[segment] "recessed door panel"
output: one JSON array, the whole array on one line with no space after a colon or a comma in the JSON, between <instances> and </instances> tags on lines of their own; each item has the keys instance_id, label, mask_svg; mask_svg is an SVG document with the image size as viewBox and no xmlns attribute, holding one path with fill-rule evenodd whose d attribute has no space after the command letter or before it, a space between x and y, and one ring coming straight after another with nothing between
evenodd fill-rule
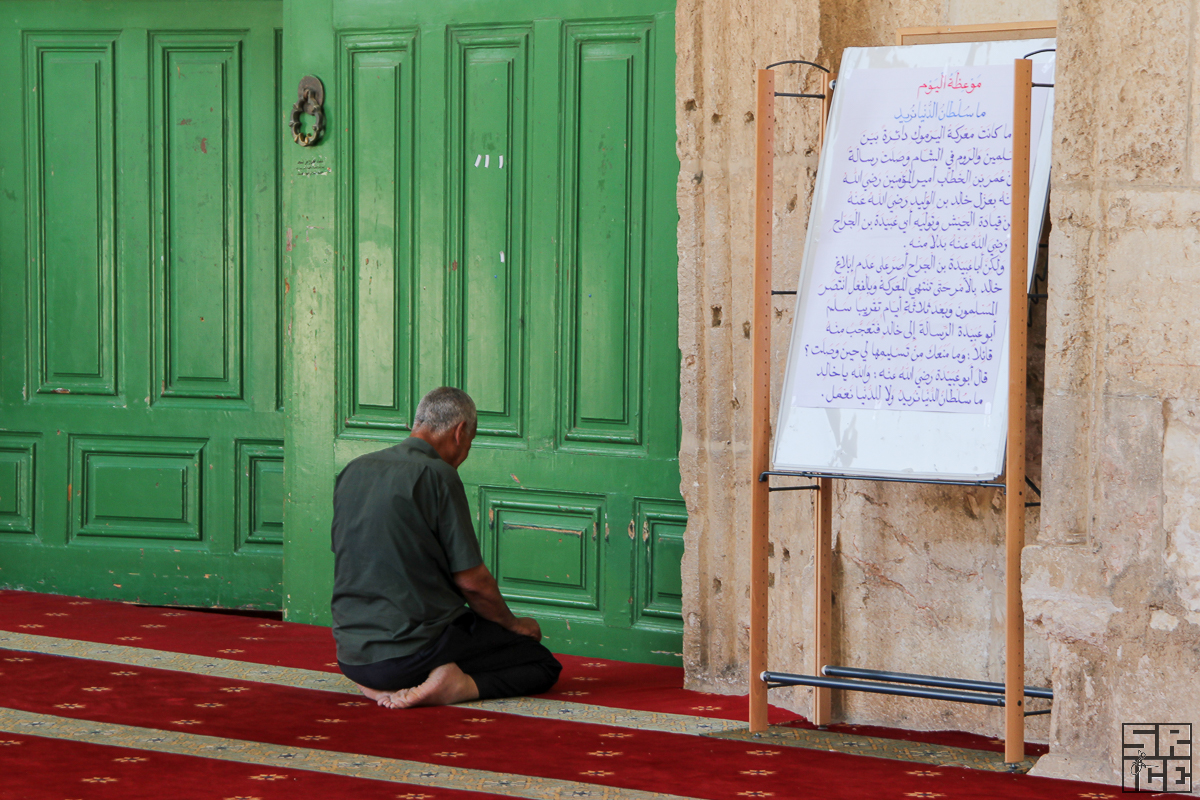
<instances>
[{"instance_id":1,"label":"recessed door panel","mask_svg":"<svg viewBox=\"0 0 1200 800\"><path fill-rule=\"evenodd\" d=\"M26 71L39 91L27 93L28 190L27 218L32 249L30 284L35 298L31 306L30 364L36 369L32 381L38 395L112 395L116 393L115 301L116 283L115 253L114 112L114 38L111 34L41 35L26 39Z\"/></svg>"},{"instance_id":2,"label":"recessed door panel","mask_svg":"<svg viewBox=\"0 0 1200 800\"><path fill-rule=\"evenodd\" d=\"M96 537L155 540L199 541L204 537L201 524L203 440L192 440L72 437L71 450L73 473L72 488L72 532L75 537Z\"/></svg>"},{"instance_id":3,"label":"recessed door panel","mask_svg":"<svg viewBox=\"0 0 1200 800\"><path fill-rule=\"evenodd\" d=\"M242 41L217 34L156 34L152 38L152 110L156 132L154 184L155 240L161 397L232 399L242 397L242 140Z\"/></svg>"},{"instance_id":4,"label":"recessed door panel","mask_svg":"<svg viewBox=\"0 0 1200 800\"><path fill-rule=\"evenodd\" d=\"M684 554L684 536L688 519L684 503L640 498L635 501L633 529L635 541L636 600L637 623L682 631L682 580L680 564Z\"/></svg>"},{"instance_id":5,"label":"recessed door panel","mask_svg":"<svg viewBox=\"0 0 1200 800\"><path fill-rule=\"evenodd\" d=\"M349 252L349 274L342 284L346 310L342 339L348 357L346 407L341 426L350 430L374 427L407 429L414 409L411 386L413 303L413 169L414 68L412 34L346 35L341 40L341 89L349 122L342 157L344 217L343 239Z\"/></svg>"},{"instance_id":6,"label":"recessed door panel","mask_svg":"<svg viewBox=\"0 0 1200 800\"><path fill-rule=\"evenodd\" d=\"M567 291L564 359L565 441L642 445L642 399L645 242L643 238L646 190L645 147L647 40L644 22L624 24L608 23L567 25L567 48L563 188L563 258Z\"/></svg>"},{"instance_id":7,"label":"recessed door panel","mask_svg":"<svg viewBox=\"0 0 1200 800\"><path fill-rule=\"evenodd\" d=\"M278 552L283 542L283 518L285 498L283 479L283 442L239 441L237 445L238 477L238 535L237 546L239 551Z\"/></svg>"},{"instance_id":8,"label":"recessed door panel","mask_svg":"<svg viewBox=\"0 0 1200 800\"><path fill-rule=\"evenodd\" d=\"M547 606L599 611L601 599L600 560L600 533L604 525L604 497L554 492L481 487L480 506L488 521L489 534L486 538L493 570L502 590L510 599Z\"/></svg>"},{"instance_id":9,"label":"recessed door panel","mask_svg":"<svg viewBox=\"0 0 1200 800\"><path fill-rule=\"evenodd\" d=\"M453 30L450 37L448 92L450 109L448 166L450 177L447 230L450 238L449 307L446 356L457 385L465 389L477 403L482 433L515 438L521 435L524 291L526 273L525 218L527 150L526 111L528 84L528 28L513 28Z\"/></svg>"},{"instance_id":10,"label":"recessed door panel","mask_svg":"<svg viewBox=\"0 0 1200 800\"><path fill-rule=\"evenodd\" d=\"M37 437L18 434L0 433L0 534L20 534L22 539L27 540L35 532L36 462Z\"/></svg>"}]
</instances>

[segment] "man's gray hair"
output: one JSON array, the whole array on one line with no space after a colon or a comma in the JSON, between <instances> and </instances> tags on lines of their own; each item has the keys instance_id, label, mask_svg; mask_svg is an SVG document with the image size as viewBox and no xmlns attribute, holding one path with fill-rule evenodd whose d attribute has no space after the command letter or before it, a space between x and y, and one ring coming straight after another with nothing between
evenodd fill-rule
<instances>
[{"instance_id":1,"label":"man's gray hair","mask_svg":"<svg viewBox=\"0 0 1200 800\"><path fill-rule=\"evenodd\" d=\"M462 422L468 422L473 430L477 424L477 416L476 405L470 396L459 388L444 386L435 389L426 394L420 402L415 413L414 427L423 426L435 432L440 432L454 427Z\"/></svg>"}]
</instances>

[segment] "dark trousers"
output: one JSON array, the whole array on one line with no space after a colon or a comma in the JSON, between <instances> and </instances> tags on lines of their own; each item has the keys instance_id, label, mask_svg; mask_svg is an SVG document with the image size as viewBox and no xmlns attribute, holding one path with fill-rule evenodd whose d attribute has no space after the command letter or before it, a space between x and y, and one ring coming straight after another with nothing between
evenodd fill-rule
<instances>
[{"instance_id":1,"label":"dark trousers","mask_svg":"<svg viewBox=\"0 0 1200 800\"><path fill-rule=\"evenodd\" d=\"M365 665L338 664L343 674L357 684L379 691L393 691L420 685L437 666L454 663L475 681L481 699L487 699L538 694L549 690L555 684L562 667L549 650L529 637L514 633L469 611L452 622L435 641L418 653Z\"/></svg>"}]
</instances>

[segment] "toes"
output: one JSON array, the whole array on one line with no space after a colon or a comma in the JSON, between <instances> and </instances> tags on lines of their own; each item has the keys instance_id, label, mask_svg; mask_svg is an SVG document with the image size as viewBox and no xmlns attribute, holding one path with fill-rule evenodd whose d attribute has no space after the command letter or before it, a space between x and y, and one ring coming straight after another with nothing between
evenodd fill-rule
<instances>
[{"instance_id":1,"label":"toes","mask_svg":"<svg viewBox=\"0 0 1200 800\"><path fill-rule=\"evenodd\" d=\"M381 702L381 698L386 697L387 693L372 689L362 686L358 686L364 696L373 701L378 703Z\"/></svg>"}]
</instances>

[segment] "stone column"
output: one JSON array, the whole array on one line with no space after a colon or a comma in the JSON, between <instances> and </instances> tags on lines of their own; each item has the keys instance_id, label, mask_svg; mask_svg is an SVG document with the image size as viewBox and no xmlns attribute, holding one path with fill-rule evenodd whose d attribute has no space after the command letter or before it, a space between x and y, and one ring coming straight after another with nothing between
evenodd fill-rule
<instances>
[{"instance_id":1,"label":"stone column","mask_svg":"<svg viewBox=\"0 0 1200 800\"><path fill-rule=\"evenodd\" d=\"M1200 729L1200 519L1194 510L1200 493L1200 336L1193 342L1191 329L1200 301L1200 153L1196 129L1196 3L1160 0L1139 4L1068 0L1061 2L1055 138L1044 459L1046 495L1039 540L1025 551L1027 616L1049 640L1056 696L1049 754L1035 768L1038 774L1120 783L1122 722L1191 722Z\"/></svg>"}]
</instances>

